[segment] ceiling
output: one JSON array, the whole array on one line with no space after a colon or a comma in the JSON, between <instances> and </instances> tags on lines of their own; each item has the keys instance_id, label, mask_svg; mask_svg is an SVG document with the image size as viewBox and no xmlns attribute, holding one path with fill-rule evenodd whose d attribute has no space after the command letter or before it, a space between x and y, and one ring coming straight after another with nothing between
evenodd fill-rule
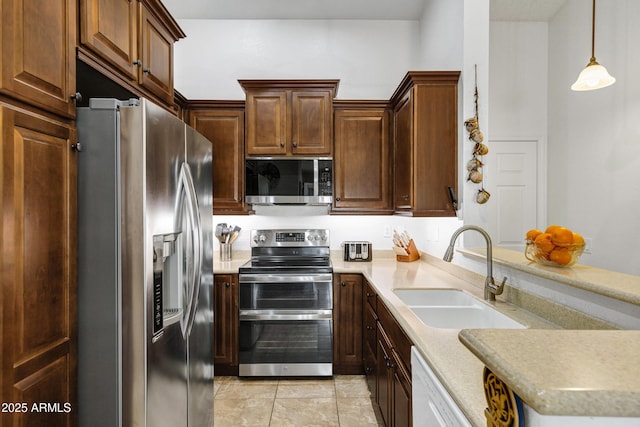
<instances>
[{"instance_id":1,"label":"ceiling","mask_svg":"<svg viewBox=\"0 0 640 427\"><path fill-rule=\"evenodd\" d=\"M175 19L343 19L386 20L420 20L425 3L431 0L234 0L161 0ZM510 21L548 21L558 10L566 0L490 0L490 8L491 20Z\"/></svg>"}]
</instances>

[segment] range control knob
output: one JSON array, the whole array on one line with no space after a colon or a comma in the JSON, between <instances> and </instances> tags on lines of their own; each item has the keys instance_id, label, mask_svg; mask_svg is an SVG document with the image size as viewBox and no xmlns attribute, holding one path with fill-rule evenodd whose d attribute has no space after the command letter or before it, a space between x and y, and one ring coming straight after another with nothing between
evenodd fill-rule
<instances>
[{"instance_id":1,"label":"range control knob","mask_svg":"<svg viewBox=\"0 0 640 427\"><path fill-rule=\"evenodd\" d=\"M255 244L264 243L266 240L266 236L263 234L258 234L254 236L254 240L253 238Z\"/></svg>"}]
</instances>

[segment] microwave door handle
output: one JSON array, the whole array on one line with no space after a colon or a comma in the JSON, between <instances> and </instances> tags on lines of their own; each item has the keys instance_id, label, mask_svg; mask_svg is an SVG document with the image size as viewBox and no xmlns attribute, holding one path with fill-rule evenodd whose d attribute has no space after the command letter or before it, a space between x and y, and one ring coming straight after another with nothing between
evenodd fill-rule
<instances>
[{"instance_id":1,"label":"microwave door handle","mask_svg":"<svg viewBox=\"0 0 640 427\"><path fill-rule=\"evenodd\" d=\"M313 159L313 167L314 171L313 175L314 179L313 187L314 189L313 194L314 196L318 196L320 194L319 189L319 161L316 157L316 159Z\"/></svg>"}]
</instances>

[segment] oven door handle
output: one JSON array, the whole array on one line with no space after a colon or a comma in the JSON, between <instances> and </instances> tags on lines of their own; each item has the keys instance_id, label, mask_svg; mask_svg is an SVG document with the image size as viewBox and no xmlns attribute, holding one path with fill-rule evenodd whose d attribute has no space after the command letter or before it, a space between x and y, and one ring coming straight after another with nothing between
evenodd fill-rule
<instances>
[{"instance_id":1,"label":"oven door handle","mask_svg":"<svg viewBox=\"0 0 640 427\"><path fill-rule=\"evenodd\" d=\"M261 321L265 320L276 321L307 321L332 319L332 310L319 310L309 311L287 310L240 310L239 315L239 321Z\"/></svg>"},{"instance_id":2,"label":"oven door handle","mask_svg":"<svg viewBox=\"0 0 640 427\"><path fill-rule=\"evenodd\" d=\"M240 284L247 283L308 283L312 282L317 283L332 283L332 274L297 274L293 275L279 274L239 274L239 280Z\"/></svg>"}]
</instances>

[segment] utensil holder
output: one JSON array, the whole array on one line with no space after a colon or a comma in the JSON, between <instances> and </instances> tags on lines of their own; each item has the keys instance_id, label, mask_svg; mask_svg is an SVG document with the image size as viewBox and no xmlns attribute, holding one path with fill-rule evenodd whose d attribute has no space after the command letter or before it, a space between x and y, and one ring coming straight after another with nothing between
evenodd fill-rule
<instances>
[{"instance_id":1,"label":"utensil holder","mask_svg":"<svg viewBox=\"0 0 640 427\"><path fill-rule=\"evenodd\" d=\"M414 239L411 239L407 248L405 248L405 249L408 254L409 255L396 255L396 258L398 262L412 262L417 260L420 258L420 254L413 240Z\"/></svg>"},{"instance_id":2,"label":"utensil holder","mask_svg":"<svg viewBox=\"0 0 640 427\"><path fill-rule=\"evenodd\" d=\"M232 244L228 243L220 243L220 261L231 261L232 259Z\"/></svg>"}]
</instances>

